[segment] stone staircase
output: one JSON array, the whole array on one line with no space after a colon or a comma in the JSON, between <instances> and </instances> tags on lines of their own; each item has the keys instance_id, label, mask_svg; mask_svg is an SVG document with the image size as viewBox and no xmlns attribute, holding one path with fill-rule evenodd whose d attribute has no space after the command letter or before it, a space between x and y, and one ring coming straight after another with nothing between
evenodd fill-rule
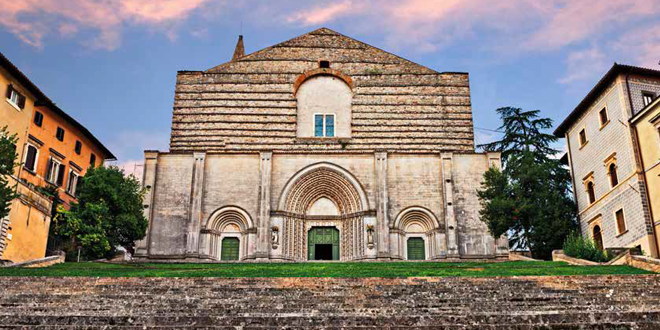
<instances>
[{"instance_id":1,"label":"stone staircase","mask_svg":"<svg viewBox=\"0 0 660 330\"><path fill-rule=\"evenodd\" d=\"M0 277L0 329L143 329L147 328L166 329L178 328L243 329L462 329L660 329L660 276L651 275L627 276L527 277L497 278L413 278L401 279L365 278L359 279L333 278L82 278Z\"/></svg>"}]
</instances>

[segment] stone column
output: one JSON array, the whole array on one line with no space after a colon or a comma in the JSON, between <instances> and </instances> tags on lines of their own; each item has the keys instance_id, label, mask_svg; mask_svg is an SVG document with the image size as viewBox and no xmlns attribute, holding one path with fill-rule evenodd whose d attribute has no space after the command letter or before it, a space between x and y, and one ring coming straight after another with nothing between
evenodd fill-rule
<instances>
[{"instance_id":1,"label":"stone column","mask_svg":"<svg viewBox=\"0 0 660 330\"><path fill-rule=\"evenodd\" d=\"M269 228L270 222L271 202L271 186L272 164L272 152L269 151L265 152L260 152L260 178L258 204L257 235L257 241L255 258L260 259L267 259L269 256L270 239L271 237Z\"/></svg>"},{"instance_id":2,"label":"stone column","mask_svg":"<svg viewBox=\"0 0 660 330\"><path fill-rule=\"evenodd\" d=\"M377 246L377 258L390 258L389 247L389 231L388 198L388 194L387 175L388 171L387 167L388 163L387 152L376 152L375 155L376 199L377 223L376 229L377 239L376 248Z\"/></svg>"},{"instance_id":3,"label":"stone column","mask_svg":"<svg viewBox=\"0 0 660 330\"><path fill-rule=\"evenodd\" d=\"M157 175L157 162L159 151L145 150L145 161L143 171L143 175L142 186L146 191L143 202L143 216L147 219L148 225L146 232L146 236L141 240L136 243L135 257L142 258L148 257L149 244L150 240L150 232L152 224L154 193Z\"/></svg>"},{"instance_id":4,"label":"stone column","mask_svg":"<svg viewBox=\"0 0 660 330\"><path fill-rule=\"evenodd\" d=\"M199 153L196 152L192 154L194 158L193 171L193 175L191 187L191 194L190 209L188 227L188 231L186 237L186 257L198 257L199 249L199 238L202 220L202 204L204 184L205 161L206 155L204 152Z\"/></svg>"},{"instance_id":5,"label":"stone column","mask_svg":"<svg viewBox=\"0 0 660 330\"><path fill-rule=\"evenodd\" d=\"M458 246L458 233L457 222L454 210L453 201L453 188L452 169L453 157L451 153L444 154L441 154L441 163L442 171L443 187L445 210L446 238L447 242L447 258L460 258Z\"/></svg>"},{"instance_id":6,"label":"stone column","mask_svg":"<svg viewBox=\"0 0 660 330\"><path fill-rule=\"evenodd\" d=\"M390 254L392 259L403 259L403 255L400 249L401 231L397 228L390 228Z\"/></svg>"}]
</instances>

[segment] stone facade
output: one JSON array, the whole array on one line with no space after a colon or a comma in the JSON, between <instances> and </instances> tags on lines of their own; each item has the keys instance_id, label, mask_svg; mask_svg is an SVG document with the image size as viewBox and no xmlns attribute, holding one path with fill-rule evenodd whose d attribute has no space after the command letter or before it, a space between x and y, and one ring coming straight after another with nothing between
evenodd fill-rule
<instances>
[{"instance_id":1,"label":"stone facade","mask_svg":"<svg viewBox=\"0 0 660 330\"><path fill-rule=\"evenodd\" d=\"M4 101L0 103L0 127L8 126L10 133L17 135L16 151L20 165L15 167L15 173L9 179L10 185L15 187L20 196L11 202L9 217L0 220L0 259L21 262L45 257L48 237L51 220L51 210L55 204L52 196L47 196L37 188L54 187L57 192L57 202L67 208L75 199L78 178L82 177L90 166L100 166L105 159L114 159L112 153L82 125L63 111L45 95L16 67L0 53L0 91L6 92ZM22 101L13 101L15 94L22 95Z\"/></svg>"},{"instance_id":2,"label":"stone facade","mask_svg":"<svg viewBox=\"0 0 660 330\"><path fill-rule=\"evenodd\" d=\"M636 114L631 120L631 124L634 128L636 139L638 142L639 155L641 166L643 172L648 201L648 208L651 220L656 233L660 230L660 98L656 97L654 101ZM660 243L656 234L656 244Z\"/></svg>"},{"instance_id":3,"label":"stone facade","mask_svg":"<svg viewBox=\"0 0 660 330\"><path fill-rule=\"evenodd\" d=\"M156 259L221 260L229 249L228 241L239 240L237 259L312 260L314 253L309 239L312 229L332 227L339 232L339 260L388 259L407 259L408 239L422 238L425 259L507 257L508 251L507 238L493 239L479 218L480 205L476 195L484 172L491 166L500 166L500 154L475 154L468 77L465 73L439 73L327 29L320 29L249 55L243 55L241 37L232 61L202 72L179 71L176 87L170 152L146 151L144 184L148 191L145 201L145 215L150 221L147 237L137 245L136 257ZM324 124L319 127L318 116L330 116L330 121Z\"/></svg>"},{"instance_id":4,"label":"stone facade","mask_svg":"<svg viewBox=\"0 0 660 330\"><path fill-rule=\"evenodd\" d=\"M652 70L615 64L614 66L555 132L557 136L565 137L569 148L569 157L580 221L583 235L599 240L604 248L640 246L646 254L658 256L654 229L651 223L650 211L648 207L645 179L640 171L641 167L635 134L629 120L644 108L642 92L660 93L660 72ZM623 211L623 224L617 221L617 211ZM589 184L593 184L593 199L589 195ZM616 179L612 180L612 165ZM586 142L582 141L581 131L586 138ZM602 110L606 112L606 118L601 115Z\"/></svg>"}]
</instances>

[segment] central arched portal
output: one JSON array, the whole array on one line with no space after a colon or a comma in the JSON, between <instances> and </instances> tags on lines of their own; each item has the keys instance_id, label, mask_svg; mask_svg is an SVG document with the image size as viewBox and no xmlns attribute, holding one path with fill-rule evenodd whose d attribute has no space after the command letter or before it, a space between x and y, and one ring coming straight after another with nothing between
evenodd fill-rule
<instances>
[{"instance_id":1,"label":"central arched portal","mask_svg":"<svg viewBox=\"0 0 660 330\"><path fill-rule=\"evenodd\" d=\"M362 187L355 177L347 171L340 167L329 163L320 163L309 166L300 171L291 178L283 190L278 206L284 215L282 221L283 232L282 239L282 254L284 258L296 260L350 260L363 258L365 251L365 232L364 217L368 208L367 198Z\"/></svg>"}]
</instances>

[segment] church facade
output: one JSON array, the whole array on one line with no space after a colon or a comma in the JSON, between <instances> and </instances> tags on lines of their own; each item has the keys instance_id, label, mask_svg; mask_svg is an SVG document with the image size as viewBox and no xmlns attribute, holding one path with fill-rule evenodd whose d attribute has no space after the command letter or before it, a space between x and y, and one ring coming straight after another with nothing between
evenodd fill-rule
<instances>
[{"instance_id":1,"label":"church facade","mask_svg":"<svg viewBox=\"0 0 660 330\"><path fill-rule=\"evenodd\" d=\"M488 167L500 167L499 153L475 153L469 82L467 73L437 72L328 29L322 28L245 56L242 36L231 61L204 71L180 71L177 76L169 152L146 151L143 183L147 190L144 213L150 222L146 238L137 244L135 257L148 259L205 260L277 260L296 261L319 260L423 260L465 258L489 259L509 256L507 238L493 238L479 218L480 205L476 192Z\"/></svg>"}]
</instances>

